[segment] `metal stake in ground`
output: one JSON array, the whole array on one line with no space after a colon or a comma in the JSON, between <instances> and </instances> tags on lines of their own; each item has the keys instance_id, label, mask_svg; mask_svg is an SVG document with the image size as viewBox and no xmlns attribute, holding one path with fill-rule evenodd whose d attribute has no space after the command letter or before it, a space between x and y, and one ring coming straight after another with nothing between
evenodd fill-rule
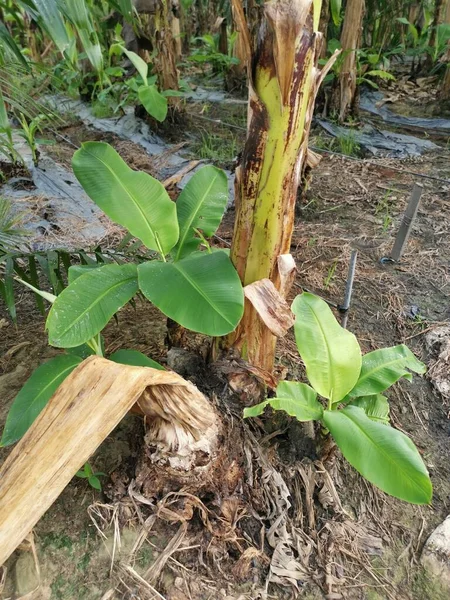
<instances>
[{"instance_id":1,"label":"metal stake in ground","mask_svg":"<svg viewBox=\"0 0 450 600\"><path fill-rule=\"evenodd\" d=\"M408 241L412 228L412 226L417 215L419 205L423 188L420 184L415 183L408 205L403 217L390 257L392 261L397 262L400 260Z\"/></svg>"},{"instance_id":2,"label":"metal stake in ground","mask_svg":"<svg viewBox=\"0 0 450 600\"><path fill-rule=\"evenodd\" d=\"M346 285L344 301L343 304L338 306L339 312L343 315L341 324L343 328L347 328L348 313L350 306L352 294L354 278L355 274L356 266L357 254L358 254L357 250L353 250L351 255L348 274Z\"/></svg>"}]
</instances>

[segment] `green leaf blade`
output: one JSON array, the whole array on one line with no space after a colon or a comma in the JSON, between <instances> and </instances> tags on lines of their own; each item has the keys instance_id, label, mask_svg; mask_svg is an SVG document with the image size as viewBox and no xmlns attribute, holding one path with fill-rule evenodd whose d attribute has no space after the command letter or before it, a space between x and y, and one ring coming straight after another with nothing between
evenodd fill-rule
<instances>
[{"instance_id":1,"label":"green leaf blade","mask_svg":"<svg viewBox=\"0 0 450 600\"><path fill-rule=\"evenodd\" d=\"M177 214L180 231L179 241L175 248L176 261L180 259L198 248L200 241L195 233L195 229L200 229L207 237L211 237L218 229L224 213L228 198L228 182L225 174L222 170L212 166L205 166L194 174L180 194L176 202Z\"/></svg>"},{"instance_id":2,"label":"green leaf blade","mask_svg":"<svg viewBox=\"0 0 450 600\"><path fill-rule=\"evenodd\" d=\"M115 313L131 299L138 292L137 270L135 265L131 264L120 265L112 264L91 270L80 276L60 294L53 304L48 317L46 326L49 334L49 343L55 347L70 348L82 345L97 335L105 326Z\"/></svg>"},{"instance_id":3,"label":"green leaf blade","mask_svg":"<svg viewBox=\"0 0 450 600\"><path fill-rule=\"evenodd\" d=\"M409 438L397 430L375 422L368 418L362 409L354 406L349 406L339 411L324 411L323 420L344 456L353 467L368 480L385 492L393 496L414 504L429 504L432 497L432 485L426 468L416 448Z\"/></svg>"},{"instance_id":4,"label":"green leaf blade","mask_svg":"<svg viewBox=\"0 0 450 600\"><path fill-rule=\"evenodd\" d=\"M388 399L384 396L380 394L360 397L352 401L348 406L355 406L363 409L367 416L371 419L382 424L389 425L389 406Z\"/></svg>"},{"instance_id":5,"label":"green leaf blade","mask_svg":"<svg viewBox=\"0 0 450 600\"><path fill-rule=\"evenodd\" d=\"M411 380L412 377L410 371L419 374L424 374L426 370L425 365L419 361L407 346L402 344L394 347L378 349L363 356L360 375L355 385L348 394L348 399L363 396L367 396L382 393L403 377Z\"/></svg>"},{"instance_id":6,"label":"green leaf blade","mask_svg":"<svg viewBox=\"0 0 450 600\"><path fill-rule=\"evenodd\" d=\"M138 96L140 101L150 116L154 117L158 122L163 122L166 118L168 110L168 103L167 98L160 93L156 87L156 85L146 85L140 87L138 90Z\"/></svg>"},{"instance_id":7,"label":"green leaf blade","mask_svg":"<svg viewBox=\"0 0 450 600\"><path fill-rule=\"evenodd\" d=\"M120 46L121 50L128 58L136 69L140 75L145 85L147 84L148 68L148 64L137 54L127 49L123 46Z\"/></svg>"},{"instance_id":8,"label":"green leaf blade","mask_svg":"<svg viewBox=\"0 0 450 600\"><path fill-rule=\"evenodd\" d=\"M39 14L39 23L46 31L55 44L63 56L70 44L70 40L61 14L59 10L59 5L57 0L33 0Z\"/></svg>"},{"instance_id":9,"label":"green leaf blade","mask_svg":"<svg viewBox=\"0 0 450 600\"><path fill-rule=\"evenodd\" d=\"M86 142L74 155L72 162L74 172L78 180L91 199L114 221L125 227L148 248L166 254L174 247L178 240L179 232L175 203L171 200L162 184L146 173L133 171L112 147L103 142Z\"/></svg>"},{"instance_id":10,"label":"green leaf blade","mask_svg":"<svg viewBox=\"0 0 450 600\"><path fill-rule=\"evenodd\" d=\"M136 350L128 349L123 349L115 352L109 356L109 360L122 364L133 366L149 367L161 370L165 370L163 366L148 357L142 353Z\"/></svg>"},{"instance_id":11,"label":"green leaf blade","mask_svg":"<svg viewBox=\"0 0 450 600\"><path fill-rule=\"evenodd\" d=\"M340 326L327 304L317 296L305 292L295 298L292 306L292 310L296 316L294 327L296 342L300 354L305 364L308 379L314 389L322 396L335 402L340 401L354 386L359 376L361 365L361 353L359 345L355 336Z\"/></svg>"},{"instance_id":12,"label":"green leaf blade","mask_svg":"<svg viewBox=\"0 0 450 600\"><path fill-rule=\"evenodd\" d=\"M22 437L46 405L51 397L62 382L83 360L79 357L67 355L60 355L44 363L33 372L16 397L8 414L5 426L0 443L0 446L6 446L14 443Z\"/></svg>"},{"instance_id":13,"label":"green leaf blade","mask_svg":"<svg viewBox=\"0 0 450 600\"><path fill-rule=\"evenodd\" d=\"M311 387L306 384L298 382L283 381L277 387L277 397L265 401L252 407L244 408L244 418L258 416L263 413L266 406L270 406L275 410L283 410L289 415L294 417L299 421L303 422L317 420L321 419L323 415L323 409L317 399L317 394Z\"/></svg>"},{"instance_id":14,"label":"green leaf blade","mask_svg":"<svg viewBox=\"0 0 450 600\"><path fill-rule=\"evenodd\" d=\"M224 252L198 253L174 263L152 261L139 265L138 270L140 288L144 295L167 316L188 329L209 335L216 336L226 335L235 329L243 313L244 300L241 282L228 256Z\"/></svg>"}]
</instances>

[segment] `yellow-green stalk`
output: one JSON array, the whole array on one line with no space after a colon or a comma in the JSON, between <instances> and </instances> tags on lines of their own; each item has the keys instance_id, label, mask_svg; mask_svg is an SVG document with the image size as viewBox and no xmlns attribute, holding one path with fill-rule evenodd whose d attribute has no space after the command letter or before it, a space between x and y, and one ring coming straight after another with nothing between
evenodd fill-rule
<instances>
[{"instance_id":1,"label":"yellow-green stalk","mask_svg":"<svg viewBox=\"0 0 450 600\"><path fill-rule=\"evenodd\" d=\"M239 22L240 35L244 35L249 61L249 100L248 133L240 164L236 173L236 217L231 256L244 286L265 278L270 279L281 293L287 293L278 269L278 256L289 254L294 224L294 209L299 181L308 153L307 144L316 93L324 72L317 69L322 34L317 31L320 16L321 0L273 0L265 4L263 21L254 51L245 23L240 0L233 0L234 15ZM229 344L239 349L243 357L253 364L268 371L273 369L276 339L263 323L250 303L246 301L244 316L238 328L227 340Z\"/></svg>"}]
</instances>

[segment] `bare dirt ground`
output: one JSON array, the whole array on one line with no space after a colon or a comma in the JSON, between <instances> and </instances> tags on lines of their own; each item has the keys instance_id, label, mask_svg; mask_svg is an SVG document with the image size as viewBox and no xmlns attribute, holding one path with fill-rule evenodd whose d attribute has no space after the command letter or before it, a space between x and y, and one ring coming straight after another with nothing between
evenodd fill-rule
<instances>
[{"instance_id":1,"label":"bare dirt ground","mask_svg":"<svg viewBox=\"0 0 450 600\"><path fill-rule=\"evenodd\" d=\"M130 488L142 442L143 424L131 415L107 439L90 462L95 470L106 472L101 493L90 488L85 480L75 478L34 530L33 554L26 545L8 560L2 598L50 598L60 600L131 598L177 600L250 600L278 598L385 600L445 600L446 595L419 565L420 550L429 534L450 512L449 404L438 394L429 376L398 384L390 394L392 424L412 437L431 473L434 486L434 500L430 507L414 507L388 497L366 482L337 456L323 463L306 441L303 427L287 418L268 416L247 424L243 484L227 497L190 497L187 491L154 499L149 503ZM337 303L342 301L351 250L359 250L349 327L357 335L364 352L405 342L428 366L435 360L425 345L426 333L450 321L450 184L419 177L397 170L418 172L448 180L450 176L449 152L444 147L442 152L409 161L378 159L371 163L326 155L314 171L309 187L298 208L292 251L299 269L292 297L305 288ZM2 306L0 352L0 427L17 392L35 367L57 352L47 346L43 322L28 291L18 291L18 327L11 323ZM136 307L127 306L105 332L107 352L121 348L136 348L164 364L166 355L166 321L160 313L138 299ZM399 265L381 264L379 259L388 255L415 180L424 186L421 206L408 248ZM136 145L74 124L62 132L76 144L89 138L111 142L130 165L158 176L158 166ZM208 149L233 142L239 148L243 134L223 127L212 128L192 115L192 137ZM237 422L236 399L222 379L220 394L206 366L191 377L224 407L232 424ZM301 377L303 369L291 334L278 345L278 362L289 378ZM207 116L241 125L245 120L245 108L228 108L226 112L212 105ZM68 166L74 147L61 142L51 150L54 158ZM234 210L229 211L218 233L224 244L231 242ZM282 545L269 573L273 549L270 538L275 530ZM274 523L283 514L283 538ZM204 141L205 126L217 139ZM230 165L222 152L215 162ZM235 424L236 436L243 435L239 425ZM0 449L1 461L9 449ZM272 515L266 508L271 497Z\"/></svg>"}]
</instances>

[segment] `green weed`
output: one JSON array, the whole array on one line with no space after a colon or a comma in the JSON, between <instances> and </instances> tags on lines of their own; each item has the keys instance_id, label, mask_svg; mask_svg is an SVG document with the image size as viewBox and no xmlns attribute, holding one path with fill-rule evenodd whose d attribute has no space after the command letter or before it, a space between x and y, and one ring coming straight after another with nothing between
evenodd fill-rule
<instances>
[{"instance_id":1,"label":"green weed","mask_svg":"<svg viewBox=\"0 0 450 600\"><path fill-rule=\"evenodd\" d=\"M228 163L234 160L238 152L237 140L235 136L226 137L215 134L211 134L205 131L201 135L201 137L194 147L193 151L196 156L202 159L207 159L219 164Z\"/></svg>"},{"instance_id":2,"label":"green weed","mask_svg":"<svg viewBox=\"0 0 450 600\"><path fill-rule=\"evenodd\" d=\"M332 281L335 275L336 267L337 267L338 259L336 258L333 262L329 269L326 277L324 281L324 289L328 289L328 288Z\"/></svg>"},{"instance_id":3,"label":"green weed","mask_svg":"<svg viewBox=\"0 0 450 600\"><path fill-rule=\"evenodd\" d=\"M357 157L360 156L361 149L359 144L357 143L356 138L354 132L349 131L349 133L337 137L337 142L340 152L348 156L353 156Z\"/></svg>"},{"instance_id":4,"label":"green weed","mask_svg":"<svg viewBox=\"0 0 450 600\"><path fill-rule=\"evenodd\" d=\"M392 204L390 198L392 194L392 190L388 190L384 195L378 202L375 208L375 216L382 215L383 219L382 222L382 232L386 233L390 227L392 223L392 214L391 216Z\"/></svg>"}]
</instances>

